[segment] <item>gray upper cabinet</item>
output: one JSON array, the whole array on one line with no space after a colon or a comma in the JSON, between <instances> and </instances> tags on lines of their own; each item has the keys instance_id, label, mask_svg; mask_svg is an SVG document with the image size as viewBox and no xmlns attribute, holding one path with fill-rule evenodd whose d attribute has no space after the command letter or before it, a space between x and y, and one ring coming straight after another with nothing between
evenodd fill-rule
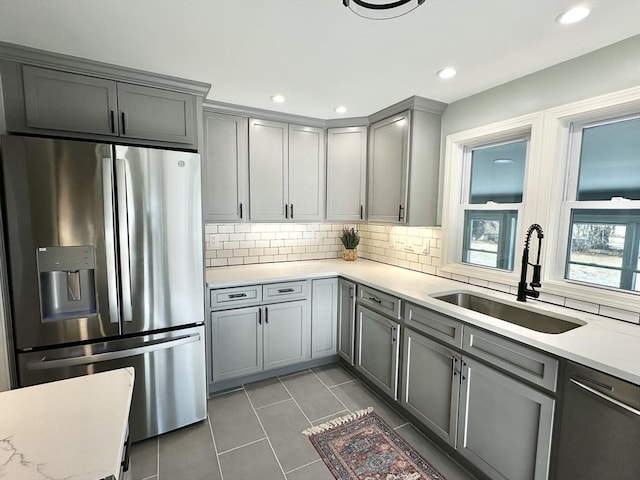
<instances>
[{"instance_id":1,"label":"gray upper cabinet","mask_svg":"<svg viewBox=\"0 0 640 480\"><path fill-rule=\"evenodd\" d=\"M56 135L104 140L104 136L130 139L135 142L161 146L167 144L179 148L197 148L197 123L196 112L200 104L195 95L171 90L172 85L179 89L180 80L172 77L167 89L140 85L121 81L127 74L116 67L107 71L104 66L93 75L89 61L86 74L74 73L31 65L23 65L12 62L0 62L0 66L7 121L7 131L11 132ZM133 80L148 81L155 77L137 71ZM101 77L108 77L113 70L115 79Z\"/></svg>"},{"instance_id":2,"label":"gray upper cabinet","mask_svg":"<svg viewBox=\"0 0 640 480\"><path fill-rule=\"evenodd\" d=\"M110 80L29 66L24 66L22 71L25 96L25 113L27 126L32 128L91 133L103 135L118 135L117 102L117 93L116 82Z\"/></svg>"},{"instance_id":3,"label":"gray upper cabinet","mask_svg":"<svg viewBox=\"0 0 640 480\"><path fill-rule=\"evenodd\" d=\"M351 222L364 221L366 213L366 175L367 153L367 126L333 128L327 129L327 210L326 217L328 221Z\"/></svg>"},{"instance_id":4,"label":"gray upper cabinet","mask_svg":"<svg viewBox=\"0 0 640 480\"><path fill-rule=\"evenodd\" d=\"M155 140L165 142L190 144L194 143L196 137L195 128L195 98L191 95L148 87L124 83L118 83L118 106L120 114L120 135L124 137Z\"/></svg>"},{"instance_id":5,"label":"gray upper cabinet","mask_svg":"<svg viewBox=\"0 0 640 480\"><path fill-rule=\"evenodd\" d=\"M376 222L399 223L406 223L408 168L409 142L411 111L403 113L370 125L369 167L369 187L368 220Z\"/></svg>"},{"instance_id":6,"label":"gray upper cabinet","mask_svg":"<svg viewBox=\"0 0 640 480\"><path fill-rule=\"evenodd\" d=\"M309 127L297 125L289 125L289 173L288 177L289 219L296 221L321 221L323 217L325 174L325 147L324 130L320 128Z\"/></svg>"},{"instance_id":7,"label":"gray upper cabinet","mask_svg":"<svg viewBox=\"0 0 640 480\"><path fill-rule=\"evenodd\" d=\"M431 226L436 224L440 151L441 117L445 104L424 99L423 105L406 112L381 120L371 125L369 135L369 187L368 220L376 222L380 222Z\"/></svg>"},{"instance_id":8,"label":"gray upper cabinet","mask_svg":"<svg viewBox=\"0 0 640 480\"><path fill-rule=\"evenodd\" d=\"M249 119L249 174L250 196L250 219L256 221L285 221L285 207L288 219L288 194L287 190L288 182L288 124L277 122L254 119Z\"/></svg>"},{"instance_id":9,"label":"gray upper cabinet","mask_svg":"<svg viewBox=\"0 0 640 480\"><path fill-rule=\"evenodd\" d=\"M249 119L249 158L250 218L254 221L299 221L322 220L324 199L324 132L321 128L308 127L264 120Z\"/></svg>"},{"instance_id":10,"label":"gray upper cabinet","mask_svg":"<svg viewBox=\"0 0 640 480\"><path fill-rule=\"evenodd\" d=\"M489 478L503 480L544 480L548 479L552 428L555 400L535 389L473 359L465 358L461 374L462 380L460 399L460 416L458 424L458 449L461 454L485 472Z\"/></svg>"},{"instance_id":11,"label":"gray upper cabinet","mask_svg":"<svg viewBox=\"0 0 640 480\"><path fill-rule=\"evenodd\" d=\"M204 133L203 178L203 212L205 221L215 222L224 221L232 221L237 222L244 221L248 215L248 123L246 118L204 111L203 117Z\"/></svg>"}]
</instances>

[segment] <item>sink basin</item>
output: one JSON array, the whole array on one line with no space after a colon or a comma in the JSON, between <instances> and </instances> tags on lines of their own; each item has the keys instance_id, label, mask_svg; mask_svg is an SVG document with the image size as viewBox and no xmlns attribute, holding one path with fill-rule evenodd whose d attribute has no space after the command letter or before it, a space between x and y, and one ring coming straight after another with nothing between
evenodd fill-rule
<instances>
[{"instance_id":1,"label":"sink basin","mask_svg":"<svg viewBox=\"0 0 640 480\"><path fill-rule=\"evenodd\" d=\"M577 321L571 321L537 312L498 301L487 297L481 296L466 292L455 292L432 297L439 300L471 310L514 324L533 330L544 333L555 334L563 333L579 327L584 324Z\"/></svg>"}]
</instances>

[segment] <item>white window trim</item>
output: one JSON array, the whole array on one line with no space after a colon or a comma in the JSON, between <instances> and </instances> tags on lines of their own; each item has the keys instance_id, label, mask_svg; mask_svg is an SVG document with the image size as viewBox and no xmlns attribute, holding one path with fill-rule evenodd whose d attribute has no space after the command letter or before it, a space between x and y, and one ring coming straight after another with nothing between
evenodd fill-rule
<instances>
[{"instance_id":1,"label":"white window trim","mask_svg":"<svg viewBox=\"0 0 640 480\"><path fill-rule=\"evenodd\" d=\"M461 213L465 202L464 194L467 188L462 181L465 177L465 149L512 139L525 135L529 138L528 156L525 171L525 179L522 205L519 213L516 239L523 238L528 225L540 222L534 216L538 199L533 195L539 186L535 183L539 177L540 162L538 161L542 147L542 133L543 111L449 135L446 137L442 230L444 239L456 239L443 242L441 260L441 271L445 272L499 283L517 285L521 264L519 244L516 240L516 255L513 272L461 263L464 225L464 217ZM505 206L497 205L500 209Z\"/></svg>"},{"instance_id":2,"label":"white window trim","mask_svg":"<svg viewBox=\"0 0 640 480\"><path fill-rule=\"evenodd\" d=\"M615 290L600 286L590 286L564 279L564 271L566 259L566 241L568 237L569 211L577 202L565 201L567 194L566 187L572 164L567 161L570 145L569 131L571 122L582 122L612 116L622 116L634 111L640 111L640 86L547 110L544 113L543 150L541 160L542 172L540 185L549 187L539 191L539 211L547 216L543 221L548 227L545 231L545 245L550 254L544 255L542 290L544 292L592 303L601 304L638 312L639 294L634 292ZM630 208L640 208L640 201L625 201L624 206ZM586 202L579 202L582 208L586 206Z\"/></svg>"}]
</instances>

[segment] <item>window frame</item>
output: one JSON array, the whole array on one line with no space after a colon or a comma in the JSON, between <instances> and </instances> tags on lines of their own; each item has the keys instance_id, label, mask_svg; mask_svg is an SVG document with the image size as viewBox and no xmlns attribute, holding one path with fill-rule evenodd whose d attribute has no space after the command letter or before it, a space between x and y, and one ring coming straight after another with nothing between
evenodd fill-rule
<instances>
[{"instance_id":1,"label":"window frame","mask_svg":"<svg viewBox=\"0 0 640 480\"><path fill-rule=\"evenodd\" d=\"M536 191L540 165L532 159L540 158L542 143L542 130L543 112L538 112L476 128L447 136L445 146L445 160L443 186L443 209L442 224L443 238L450 238L456 241L443 242L441 256L440 271L453 276L462 276L509 285L516 288L521 265L520 246L518 239L523 238L528 225L540 222L535 217L537 199L532 193ZM471 204L469 200L471 165L469 159L472 149L487 146L513 142L519 140L528 140L523 187L523 199L521 203ZM464 210L497 210L518 210L512 271L462 262L464 245Z\"/></svg>"},{"instance_id":2,"label":"window frame","mask_svg":"<svg viewBox=\"0 0 640 480\"><path fill-rule=\"evenodd\" d=\"M581 282L565 278L569 246L572 210L640 209L640 200L576 201L578 183L580 150L574 146L578 140L575 126L586 127L640 114L640 86L628 89L596 97L544 111L544 147L542 151L540 189L538 197L538 210L546 213L543 225L549 226L545 230L545 249L548 253L544 256L542 285L544 293L565 297L591 304L599 304L634 311L638 310L639 292Z\"/></svg>"}]
</instances>

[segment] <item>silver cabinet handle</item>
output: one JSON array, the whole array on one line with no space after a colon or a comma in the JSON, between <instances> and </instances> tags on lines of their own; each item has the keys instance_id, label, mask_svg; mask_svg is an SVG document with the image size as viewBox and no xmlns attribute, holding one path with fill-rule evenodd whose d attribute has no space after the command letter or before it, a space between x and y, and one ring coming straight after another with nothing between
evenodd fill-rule
<instances>
[{"instance_id":1,"label":"silver cabinet handle","mask_svg":"<svg viewBox=\"0 0 640 480\"><path fill-rule=\"evenodd\" d=\"M571 378L570 382L574 384L580 388L585 390L599 397L604 400L617 406L633 414L633 415L640 416L640 411L626 404L615 399L592 388L582 383Z\"/></svg>"},{"instance_id":2,"label":"silver cabinet handle","mask_svg":"<svg viewBox=\"0 0 640 480\"><path fill-rule=\"evenodd\" d=\"M119 232L121 269L122 303L123 321L128 322L133 322L132 303L130 253L128 216L129 212L126 171L125 160L116 158L116 177Z\"/></svg>"},{"instance_id":3,"label":"silver cabinet handle","mask_svg":"<svg viewBox=\"0 0 640 480\"><path fill-rule=\"evenodd\" d=\"M113 162L112 158L103 158L102 161L104 218L105 226L105 242L106 262L108 301L109 315L109 322L115 324L119 322L118 295L116 264L115 234L116 234L114 223L113 194L112 166Z\"/></svg>"},{"instance_id":4,"label":"silver cabinet handle","mask_svg":"<svg viewBox=\"0 0 640 480\"><path fill-rule=\"evenodd\" d=\"M195 334L172 338L142 346L85 356L47 360L45 356L39 360L35 360L27 363L27 368L31 370L41 370L59 368L83 365L119 359L166 349L197 342L201 340L200 334Z\"/></svg>"}]
</instances>

